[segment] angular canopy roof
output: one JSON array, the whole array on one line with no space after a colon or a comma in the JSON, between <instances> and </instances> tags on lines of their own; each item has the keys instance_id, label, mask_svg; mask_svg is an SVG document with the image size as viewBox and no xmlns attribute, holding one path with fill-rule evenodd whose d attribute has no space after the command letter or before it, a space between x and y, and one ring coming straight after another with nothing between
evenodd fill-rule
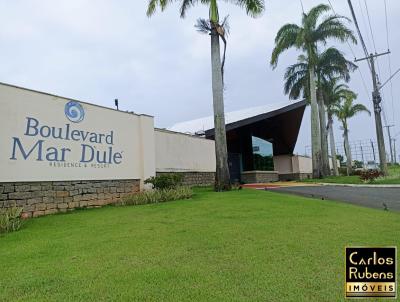
<instances>
[{"instance_id":1,"label":"angular canopy roof","mask_svg":"<svg viewBox=\"0 0 400 302\"><path fill-rule=\"evenodd\" d=\"M266 119L271 118L290 111L306 106L305 100L298 102L288 102L276 103L255 107L225 113L226 130L228 131ZM190 134L195 134L200 132L204 132L208 133L213 132L214 126L214 120L212 116L202 118L178 123L167 129L172 131Z\"/></svg>"},{"instance_id":2,"label":"angular canopy roof","mask_svg":"<svg viewBox=\"0 0 400 302\"><path fill-rule=\"evenodd\" d=\"M272 104L225 113L226 123L226 129L228 148L228 152L233 153L237 153L248 154L252 153L252 136L263 139L272 143L274 155L292 154L295 147L303 116L306 105L304 100L299 102L288 102ZM214 127L213 116L197 119L176 124L168 130L190 134L205 134L206 138L214 139ZM250 148L246 151L242 148ZM248 168L251 166L249 162Z\"/></svg>"}]
</instances>

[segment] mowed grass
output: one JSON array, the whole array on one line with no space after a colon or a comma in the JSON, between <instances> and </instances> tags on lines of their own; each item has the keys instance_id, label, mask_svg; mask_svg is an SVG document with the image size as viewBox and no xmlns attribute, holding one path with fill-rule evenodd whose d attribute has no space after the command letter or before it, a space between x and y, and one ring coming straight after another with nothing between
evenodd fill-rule
<instances>
[{"instance_id":1,"label":"mowed grass","mask_svg":"<svg viewBox=\"0 0 400 302\"><path fill-rule=\"evenodd\" d=\"M5 301L339 301L344 300L344 246L371 246L400 245L400 214L359 207L341 203L283 195L277 193L247 189L222 193L215 193L208 189L198 189L193 199L153 205L124 207L109 207L29 220L21 231L0 237L0 300Z\"/></svg>"},{"instance_id":2,"label":"mowed grass","mask_svg":"<svg viewBox=\"0 0 400 302\"><path fill-rule=\"evenodd\" d=\"M300 182L313 183L325 183L348 184L369 184L373 185L386 184L400 184L400 166L389 166L388 171L389 175L385 177L380 177L370 183L366 183L361 180L360 177L355 175L351 176L332 176L326 177L322 179L305 179Z\"/></svg>"}]
</instances>

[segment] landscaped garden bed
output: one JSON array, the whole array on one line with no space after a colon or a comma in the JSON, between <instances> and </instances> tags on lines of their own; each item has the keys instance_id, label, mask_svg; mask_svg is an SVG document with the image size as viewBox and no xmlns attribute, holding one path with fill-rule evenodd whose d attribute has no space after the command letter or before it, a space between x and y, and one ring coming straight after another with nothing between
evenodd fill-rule
<instances>
[{"instance_id":1,"label":"landscaped garden bed","mask_svg":"<svg viewBox=\"0 0 400 302\"><path fill-rule=\"evenodd\" d=\"M302 180L302 182L311 183L316 183L351 184L365 184L386 185L384 184L391 185L400 185L400 166L396 165L397 166L389 166L388 171L389 171L389 175L385 177L381 176L369 178L367 177L360 177L360 175L342 176L331 176L320 179L308 179Z\"/></svg>"}]
</instances>

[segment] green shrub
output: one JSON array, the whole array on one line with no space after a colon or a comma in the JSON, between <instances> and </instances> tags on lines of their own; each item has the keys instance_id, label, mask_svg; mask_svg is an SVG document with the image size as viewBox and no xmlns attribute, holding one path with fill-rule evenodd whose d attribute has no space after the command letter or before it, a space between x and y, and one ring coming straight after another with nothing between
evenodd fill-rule
<instances>
[{"instance_id":1,"label":"green shrub","mask_svg":"<svg viewBox=\"0 0 400 302\"><path fill-rule=\"evenodd\" d=\"M16 231L20 229L22 225L21 215L23 210L23 208L15 207L11 207L13 208L7 208L0 211L0 233L4 233Z\"/></svg>"},{"instance_id":2,"label":"green shrub","mask_svg":"<svg viewBox=\"0 0 400 302\"><path fill-rule=\"evenodd\" d=\"M140 205L165 202L182 199L190 199L193 195L193 191L188 187L179 187L171 189L164 189L148 191L141 192L124 198L120 203L120 205Z\"/></svg>"},{"instance_id":3,"label":"green shrub","mask_svg":"<svg viewBox=\"0 0 400 302\"><path fill-rule=\"evenodd\" d=\"M153 177L149 178L144 181L145 184L150 184L152 185L154 189L162 189L160 190L167 189L176 188L182 184L183 176L182 174L174 173L165 173L167 174L163 174Z\"/></svg>"}]
</instances>

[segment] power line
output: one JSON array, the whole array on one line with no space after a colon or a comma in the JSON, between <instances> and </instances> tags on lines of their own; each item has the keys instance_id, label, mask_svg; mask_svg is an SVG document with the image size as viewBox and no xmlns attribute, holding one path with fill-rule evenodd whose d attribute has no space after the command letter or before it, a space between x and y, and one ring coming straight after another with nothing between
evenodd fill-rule
<instances>
[{"instance_id":1,"label":"power line","mask_svg":"<svg viewBox=\"0 0 400 302\"><path fill-rule=\"evenodd\" d=\"M368 6L366 0L364 0L365 7L367 16L368 24L369 24L369 28L372 40L375 53L377 53L375 41L373 32L371 24L371 20L370 18Z\"/></svg>"},{"instance_id":2,"label":"power line","mask_svg":"<svg viewBox=\"0 0 400 302\"><path fill-rule=\"evenodd\" d=\"M394 97L393 93L392 74L391 55L390 53L388 56L388 62L390 78L390 90L392 105L392 122L394 122L395 118L395 114ZM387 11L387 2L388 1L384 0L385 20L386 32L387 48L390 49L389 38L388 16Z\"/></svg>"},{"instance_id":3,"label":"power line","mask_svg":"<svg viewBox=\"0 0 400 302\"><path fill-rule=\"evenodd\" d=\"M352 46L351 48L351 44L347 41L346 42L354 58L356 57L355 52L354 53ZM335 15L337 15L337 14L330 0L328 0L328 2L331 8Z\"/></svg>"},{"instance_id":4,"label":"power line","mask_svg":"<svg viewBox=\"0 0 400 302\"><path fill-rule=\"evenodd\" d=\"M370 36L370 30L369 32L368 27L366 19L364 12L364 10L363 6L361 2L361 0L358 0L359 11L360 11L362 23L363 26L366 30L366 34L368 45L369 46L373 44L372 42L372 38Z\"/></svg>"},{"instance_id":5,"label":"power line","mask_svg":"<svg viewBox=\"0 0 400 302\"><path fill-rule=\"evenodd\" d=\"M398 69L392 74L391 75L384 83L380 85L380 89L384 87L388 82L392 82L390 81L394 78L393 77L397 76L395 75L400 72L400 68Z\"/></svg>"},{"instance_id":6,"label":"power line","mask_svg":"<svg viewBox=\"0 0 400 302\"><path fill-rule=\"evenodd\" d=\"M366 0L364 0L365 7L367 16L368 24L369 24L369 28L371 36L372 42L374 49L375 53L377 53L377 52L374 35L371 23L371 21L368 6ZM376 60L378 69L378 75L382 74L381 73L381 70L380 65L378 57Z\"/></svg>"},{"instance_id":7,"label":"power line","mask_svg":"<svg viewBox=\"0 0 400 302\"><path fill-rule=\"evenodd\" d=\"M361 44L364 51L365 56L369 56L369 54L365 43L360 30L354 10L350 0L348 0L349 5L350 9L353 19L356 29L358 33ZM329 4L330 2L330 0L329 0ZM370 67L371 69L371 66Z\"/></svg>"},{"instance_id":8,"label":"power line","mask_svg":"<svg viewBox=\"0 0 400 302\"><path fill-rule=\"evenodd\" d=\"M375 117L377 135L381 168L382 172L386 173L386 155L383 131L382 126L381 114L383 115L383 119L386 125L388 124L387 120L386 111L384 107L384 104L380 95L378 87L380 86L379 82L380 66L379 62L377 58L383 54L377 54L376 47L368 6L365 0L364 1L365 7L367 14L368 18L368 22L374 49L375 51L375 55L369 54L358 23L351 0L348 1L349 6L358 35L368 63L371 73L373 77L374 89L373 98ZM367 94L368 96L368 90L364 81L361 71L359 70ZM378 69L378 73L376 73L374 66L374 60L376 60L377 65ZM336 13L330 0L328 0L330 6L336 15ZM360 4L361 13L362 12L362 8ZM349 47L351 47L348 42Z\"/></svg>"},{"instance_id":9,"label":"power line","mask_svg":"<svg viewBox=\"0 0 400 302\"><path fill-rule=\"evenodd\" d=\"M360 69L358 67L357 69L360 75L365 92L368 97L369 97L369 94L367 86L363 75ZM355 52L354 51L351 45L347 39L346 42L354 58L356 58ZM330 0L328 0L328 2L331 8L335 15L337 15L337 14Z\"/></svg>"},{"instance_id":10,"label":"power line","mask_svg":"<svg viewBox=\"0 0 400 302\"><path fill-rule=\"evenodd\" d=\"M372 41L375 53L377 53L376 45L373 30L372 28L368 5L366 1L367 0L364 0L368 23ZM385 107L384 100L386 99L384 91L382 91L382 102L381 104L384 121L387 126L388 123ZM378 58L376 59L378 70L377 76L378 78L378 82L380 82L381 75L381 71L379 59ZM394 111L393 102L392 103L392 111ZM389 137L389 142L391 143L390 139ZM386 12L386 7L385 9L385 14ZM387 35L388 37L388 33L387 31ZM386 0L385 3L386 5ZM388 48L389 50L389 45Z\"/></svg>"},{"instance_id":11,"label":"power line","mask_svg":"<svg viewBox=\"0 0 400 302\"><path fill-rule=\"evenodd\" d=\"M390 49L389 46L389 32L388 21L387 6L387 2L388 1L384 0L384 4L385 18L386 34L387 43L388 49Z\"/></svg>"},{"instance_id":12,"label":"power line","mask_svg":"<svg viewBox=\"0 0 400 302\"><path fill-rule=\"evenodd\" d=\"M371 20L369 12L368 4L367 4L366 0L364 0L364 4L366 12L368 24L369 26L369 33L371 37L372 43L374 49L376 55L377 53L376 45L375 41L374 34L372 27ZM388 123L386 113L384 101L385 99L385 95L383 91L381 93L382 95L381 100L381 109L383 117L385 124L387 124ZM376 75L378 83L380 82L381 69L379 59L380 58L376 57L377 69ZM364 23L365 25L363 10L360 0L359 0L360 8L360 9ZM368 38L368 28L367 31L366 29Z\"/></svg>"},{"instance_id":13,"label":"power line","mask_svg":"<svg viewBox=\"0 0 400 302\"><path fill-rule=\"evenodd\" d=\"M375 120L376 132L377 137L381 172L385 175L387 175L387 164L385 146L382 123L381 115L382 109L381 105L382 101L377 80L378 78L375 69L375 61L377 57L384 55L384 53L380 54L368 54L368 52L360 30L358 24L357 20L351 0L347 0L357 31L365 53L365 58L356 60L356 61L365 60L369 61L370 68L373 82L373 99Z\"/></svg>"}]
</instances>

